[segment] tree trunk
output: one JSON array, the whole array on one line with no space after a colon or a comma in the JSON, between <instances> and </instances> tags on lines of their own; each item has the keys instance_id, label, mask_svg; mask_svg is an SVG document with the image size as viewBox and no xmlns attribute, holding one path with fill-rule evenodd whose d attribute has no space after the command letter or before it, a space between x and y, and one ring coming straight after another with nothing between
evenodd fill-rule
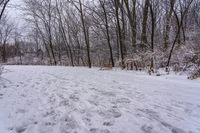
<instances>
[{"instance_id":1,"label":"tree trunk","mask_svg":"<svg viewBox=\"0 0 200 133\"><path fill-rule=\"evenodd\" d=\"M175 47L175 45L177 42L180 43L179 41L180 41L181 28L183 25L184 18L186 14L187 13L189 8L193 1L194 0L190 0L190 1L187 6L185 10L183 12L181 9L181 18L179 19L178 15L173 6L172 5L173 4L171 0L171 7L171 8L175 16L177 25L177 30L175 38L170 51L167 63L167 67L169 67L171 58L172 56L173 51Z\"/></svg>"},{"instance_id":2,"label":"tree trunk","mask_svg":"<svg viewBox=\"0 0 200 133\"><path fill-rule=\"evenodd\" d=\"M166 24L164 36L164 48L165 50L168 49L169 45L169 37L170 27L171 19L173 11L172 9L173 7L174 8L174 7L176 0L170 0L172 5L171 4L172 8L171 7L168 12L167 10L166 17Z\"/></svg>"},{"instance_id":3,"label":"tree trunk","mask_svg":"<svg viewBox=\"0 0 200 133\"><path fill-rule=\"evenodd\" d=\"M127 14L129 22L131 29L131 33L132 47L136 48L136 40L137 32L136 32L137 30L136 23L137 25L136 20L136 0L132 0L132 11L130 8L129 0L124 0L125 6L126 6Z\"/></svg>"},{"instance_id":4,"label":"tree trunk","mask_svg":"<svg viewBox=\"0 0 200 133\"><path fill-rule=\"evenodd\" d=\"M86 29L84 18L83 13L81 0L79 0L80 10L79 9L80 12L82 25L84 34L85 40L87 51L88 65L89 69L90 68L92 67L91 62L90 53L90 49L89 36L89 32L88 34L89 28Z\"/></svg>"},{"instance_id":5,"label":"tree trunk","mask_svg":"<svg viewBox=\"0 0 200 133\"><path fill-rule=\"evenodd\" d=\"M106 31L107 41L110 53L110 58L112 66L113 68L115 66L114 61L112 47L110 41L109 28L107 14L104 3L106 1L102 2L103 1L99 0L103 10L105 19L105 23Z\"/></svg>"},{"instance_id":6,"label":"tree trunk","mask_svg":"<svg viewBox=\"0 0 200 133\"><path fill-rule=\"evenodd\" d=\"M3 42L2 57L3 64L4 62L5 64L7 60L6 59L6 42Z\"/></svg>"},{"instance_id":7,"label":"tree trunk","mask_svg":"<svg viewBox=\"0 0 200 133\"><path fill-rule=\"evenodd\" d=\"M141 47L143 51L146 46L148 42L147 39L147 33L146 35L147 30L147 26L148 14L149 4L149 0L145 0L145 4L143 10L143 17L142 28L141 43Z\"/></svg>"},{"instance_id":8,"label":"tree trunk","mask_svg":"<svg viewBox=\"0 0 200 133\"><path fill-rule=\"evenodd\" d=\"M67 40L66 34L65 31L63 24L61 15L58 5L57 0L56 1L57 11L59 16L59 20L62 33L61 32L63 40L69 52L70 57L71 65L74 66L74 64L72 52L71 48ZM68 29L69 31L69 27L68 25Z\"/></svg>"},{"instance_id":9,"label":"tree trunk","mask_svg":"<svg viewBox=\"0 0 200 133\"><path fill-rule=\"evenodd\" d=\"M0 21L2 17L7 5L9 4L7 3L11 0L6 0L4 4L3 2L5 1L3 0L4 1L1 0L2 3L0 3L4 5L3 6L1 10L0 17Z\"/></svg>"},{"instance_id":10,"label":"tree trunk","mask_svg":"<svg viewBox=\"0 0 200 133\"><path fill-rule=\"evenodd\" d=\"M115 0L115 12L117 24L117 28L119 40L119 45L121 58L122 68L124 69L125 68L124 61L123 45L123 43L121 29L119 17L119 3L120 5L119 0Z\"/></svg>"},{"instance_id":11,"label":"tree trunk","mask_svg":"<svg viewBox=\"0 0 200 133\"><path fill-rule=\"evenodd\" d=\"M155 28L155 14L154 16L153 6L151 2L150 7L151 19L152 23L151 28L152 33L151 34L151 50L153 54L154 51L154 42ZM154 67L154 59L152 55L151 64L151 69L155 68Z\"/></svg>"},{"instance_id":12,"label":"tree trunk","mask_svg":"<svg viewBox=\"0 0 200 133\"><path fill-rule=\"evenodd\" d=\"M48 18L49 16L48 21L48 32L49 36L48 34L49 40L49 44L51 52L53 59L54 63L53 61L54 65L58 65L57 64L54 51L53 46L52 39L51 26L51 10L52 6L51 8L52 4L51 6L51 0L50 0L48 10Z\"/></svg>"}]
</instances>

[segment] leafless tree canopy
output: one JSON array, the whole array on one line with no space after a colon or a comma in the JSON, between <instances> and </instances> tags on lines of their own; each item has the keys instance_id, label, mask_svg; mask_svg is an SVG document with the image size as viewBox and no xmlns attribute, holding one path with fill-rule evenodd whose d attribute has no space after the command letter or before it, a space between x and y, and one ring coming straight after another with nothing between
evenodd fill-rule
<instances>
[{"instance_id":1,"label":"leafless tree canopy","mask_svg":"<svg viewBox=\"0 0 200 133\"><path fill-rule=\"evenodd\" d=\"M8 5L8 4L10 0L0 0L0 21L2 17L7 5Z\"/></svg>"},{"instance_id":2,"label":"leafless tree canopy","mask_svg":"<svg viewBox=\"0 0 200 133\"><path fill-rule=\"evenodd\" d=\"M152 0L90 0L24 0L23 11L24 17L27 23L29 31L25 36L20 36L15 24L6 19L3 13L9 0L0 0L1 18L0 43L2 62L14 64L36 64L59 65L82 66L87 66L91 68L93 66L104 66L119 67L130 69L143 69L150 66L151 70L165 67L171 67L175 70L185 70L192 67L198 68L200 65L199 61L200 51L200 0L159 0L161 1Z\"/></svg>"}]
</instances>

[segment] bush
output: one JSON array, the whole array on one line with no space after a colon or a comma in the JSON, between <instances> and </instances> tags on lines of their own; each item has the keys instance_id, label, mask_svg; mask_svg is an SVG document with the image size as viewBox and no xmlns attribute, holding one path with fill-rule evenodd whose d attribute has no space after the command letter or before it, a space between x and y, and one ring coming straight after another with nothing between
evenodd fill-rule
<instances>
[{"instance_id":1,"label":"bush","mask_svg":"<svg viewBox=\"0 0 200 133\"><path fill-rule=\"evenodd\" d=\"M200 69L199 69L195 71L191 74L192 75L188 77L188 79L192 79L190 80L200 78Z\"/></svg>"}]
</instances>

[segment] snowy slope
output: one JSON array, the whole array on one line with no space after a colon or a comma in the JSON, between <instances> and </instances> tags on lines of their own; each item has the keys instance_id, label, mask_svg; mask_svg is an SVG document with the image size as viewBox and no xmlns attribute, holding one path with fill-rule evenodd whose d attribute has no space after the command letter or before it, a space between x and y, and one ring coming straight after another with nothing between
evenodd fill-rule
<instances>
[{"instance_id":1,"label":"snowy slope","mask_svg":"<svg viewBox=\"0 0 200 133\"><path fill-rule=\"evenodd\" d=\"M187 80L186 76L168 75L158 77L154 76L149 76L142 72L114 71L100 71L97 69L62 67L34 66L7 66L0 82L0 133L88 133L200 133L200 80Z\"/></svg>"}]
</instances>

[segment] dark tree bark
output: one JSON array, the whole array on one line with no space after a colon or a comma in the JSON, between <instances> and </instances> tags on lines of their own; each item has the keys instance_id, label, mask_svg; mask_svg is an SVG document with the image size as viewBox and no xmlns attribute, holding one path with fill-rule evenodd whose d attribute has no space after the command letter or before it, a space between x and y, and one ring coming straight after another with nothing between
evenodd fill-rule
<instances>
[{"instance_id":1,"label":"dark tree bark","mask_svg":"<svg viewBox=\"0 0 200 133\"><path fill-rule=\"evenodd\" d=\"M121 26L120 26L119 11L120 1L119 0L115 0L114 3L115 9L115 13L117 24L117 28L119 40L119 44L120 52L122 67L124 69L125 68L124 61L124 57L123 46L123 42L122 37L123 39L122 35Z\"/></svg>"},{"instance_id":2,"label":"dark tree bark","mask_svg":"<svg viewBox=\"0 0 200 133\"><path fill-rule=\"evenodd\" d=\"M105 21L106 32L107 40L108 45L110 53L110 58L112 66L113 68L115 66L114 61L112 47L110 41L110 35L109 31L108 18L107 13L105 7L105 0L101 1L103 0L99 0L100 3L103 10Z\"/></svg>"},{"instance_id":3,"label":"dark tree bark","mask_svg":"<svg viewBox=\"0 0 200 133\"><path fill-rule=\"evenodd\" d=\"M151 1L150 7L151 21L151 33L152 31L151 36L151 51L154 52L154 42L155 28L155 22L156 24L155 19L156 21L155 17L153 7L152 3L153 4ZM154 68L154 60L152 56L151 63L151 68Z\"/></svg>"},{"instance_id":4,"label":"dark tree bark","mask_svg":"<svg viewBox=\"0 0 200 133\"><path fill-rule=\"evenodd\" d=\"M149 6L149 0L145 0L145 4L143 10L143 18L142 27L141 42L141 47L143 51L146 46L148 42L147 39L147 22L148 18Z\"/></svg>"},{"instance_id":5,"label":"dark tree bark","mask_svg":"<svg viewBox=\"0 0 200 133\"><path fill-rule=\"evenodd\" d=\"M51 15L52 11L51 13L52 4L51 6L51 0L49 2L49 3L48 7L49 5L48 10L48 23L47 27L48 31L49 43L50 48L53 59L54 63L53 61L54 65L57 65L57 63L54 51L52 40L51 24L52 15L51 17L52 13Z\"/></svg>"},{"instance_id":6,"label":"dark tree bark","mask_svg":"<svg viewBox=\"0 0 200 133\"><path fill-rule=\"evenodd\" d=\"M90 29L85 26L85 22L83 12L81 0L79 0L79 3L80 9L79 9L81 17L82 26L84 34L85 40L87 51L88 65L89 69L90 68L92 67L90 55L90 44L89 39L89 35L88 30Z\"/></svg>"},{"instance_id":7,"label":"dark tree bark","mask_svg":"<svg viewBox=\"0 0 200 133\"><path fill-rule=\"evenodd\" d=\"M179 43L181 31L181 26L182 28L184 18L189 9L190 5L192 4L193 0L190 0L186 7L184 11L182 9L181 13L181 17L180 20L176 11L172 5L173 5L172 0L171 3L171 7L175 17L177 25L177 28L176 35L171 48L170 51L169 56L167 62L167 66L166 64L167 68L168 68L170 64L170 62L172 55L173 52L176 44L177 42ZM181 4L180 2L179 4Z\"/></svg>"},{"instance_id":8,"label":"dark tree bark","mask_svg":"<svg viewBox=\"0 0 200 133\"><path fill-rule=\"evenodd\" d=\"M0 21L2 17L7 5L8 5L8 4L10 0L1 0L0 5L1 7L2 5L2 8L0 14Z\"/></svg>"},{"instance_id":9,"label":"dark tree bark","mask_svg":"<svg viewBox=\"0 0 200 133\"><path fill-rule=\"evenodd\" d=\"M126 42L126 31L127 33L126 29L127 27L125 26L127 26L125 14L124 9L124 2L125 1L121 0L121 2L119 2L120 6L121 20L122 24L121 31L122 37L123 45L122 45L124 57L125 56L127 55L127 50L125 40Z\"/></svg>"},{"instance_id":10,"label":"dark tree bark","mask_svg":"<svg viewBox=\"0 0 200 133\"><path fill-rule=\"evenodd\" d=\"M61 34L64 42L69 52L70 57L71 65L74 66L74 63L72 51L70 46L67 40L66 33L63 25L62 18L58 5L58 1L56 0L57 11L59 16L59 21L61 29Z\"/></svg>"},{"instance_id":11,"label":"dark tree bark","mask_svg":"<svg viewBox=\"0 0 200 133\"><path fill-rule=\"evenodd\" d=\"M136 23L137 25L136 20L136 0L132 0L132 9L130 9L130 7L129 0L124 0L125 6L126 6L127 14L130 26L131 26L131 30L132 34L131 35L132 41L132 45L135 49L136 47L136 42L137 30Z\"/></svg>"},{"instance_id":12,"label":"dark tree bark","mask_svg":"<svg viewBox=\"0 0 200 133\"><path fill-rule=\"evenodd\" d=\"M169 46L169 35L170 29L171 25L170 27L171 19L173 12L172 8L170 6L169 11L166 12L166 23L164 35L164 49L166 50ZM176 0L170 0L172 5L171 5L174 9L174 7Z\"/></svg>"}]
</instances>

